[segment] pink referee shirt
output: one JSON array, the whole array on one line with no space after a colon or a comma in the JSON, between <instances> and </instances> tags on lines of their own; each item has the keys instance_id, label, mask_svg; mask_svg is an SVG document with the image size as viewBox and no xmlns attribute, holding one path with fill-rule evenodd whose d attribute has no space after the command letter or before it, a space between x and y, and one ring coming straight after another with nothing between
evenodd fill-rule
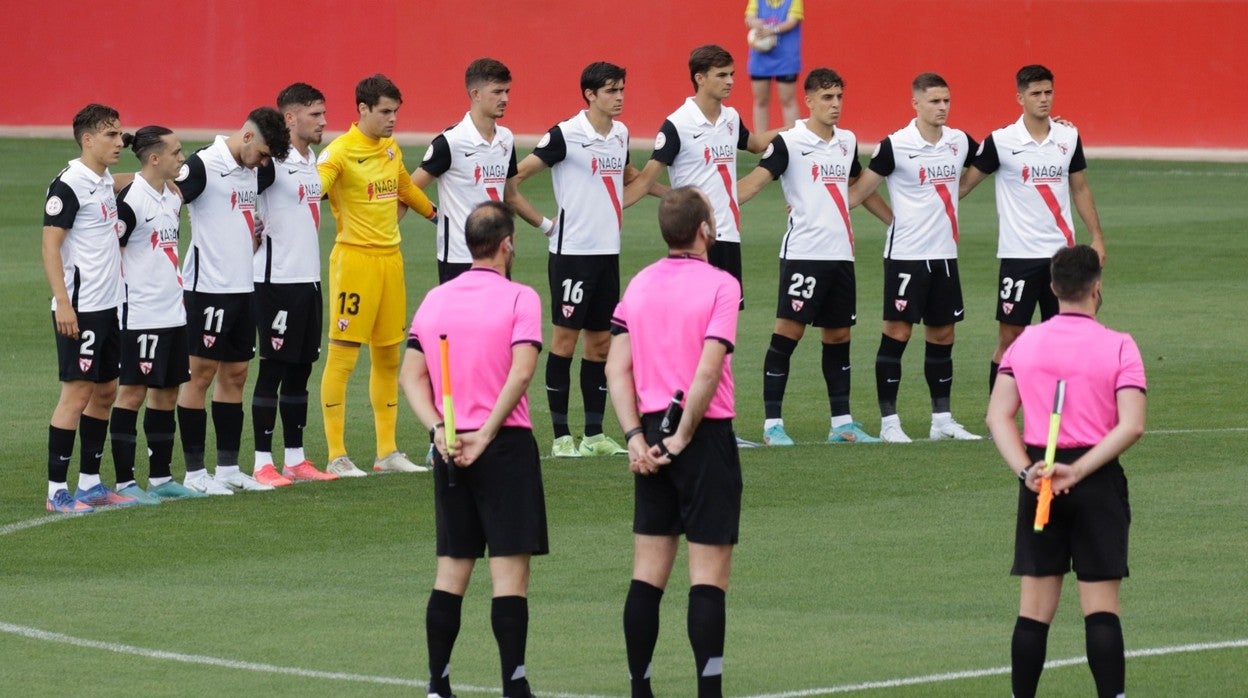
<instances>
[{"instance_id":1,"label":"pink referee shirt","mask_svg":"<svg viewBox=\"0 0 1248 698\"><path fill-rule=\"evenodd\" d=\"M634 377L641 413L664 412L676 390L689 391L705 341L711 339L724 342L731 352L734 345L741 297L740 286L733 276L701 260L690 257L669 257L650 265L638 273L629 284L614 312L612 323L628 332L632 355ZM713 420L735 417L730 354L724 361L720 382L704 416Z\"/></svg>"},{"instance_id":2,"label":"pink referee shirt","mask_svg":"<svg viewBox=\"0 0 1248 698\"><path fill-rule=\"evenodd\" d=\"M430 290L415 313L409 333L409 345L414 338L423 352L432 383L435 405L442 414L442 390L439 341L442 334L447 335L450 348L450 361L456 429L466 431L481 429L495 405L512 365L512 349L517 344L526 343L541 348L541 300L532 288L511 281L491 269L473 268L451 281ZM527 396L523 396L502 425L531 428Z\"/></svg>"},{"instance_id":3,"label":"pink referee shirt","mask_svg":"<svg viewBox=\"0 0 1248 698\"><path fill-rule=\"evenodd\" d=\"M1003 356L999 372L1013 377L1017 383L1024 415L1023 441L1027 444L1040 447L1047 443L1049 421L1057 380L1067 381L1058 445L1063 448L1095 446L1118 422L1116 395L1122 389L1146 390L1145 373L1139 349L1130 335L1107 328L1088 315L1063 313L1041 324L1027 327Z\"/></svg>"}]
</instances>

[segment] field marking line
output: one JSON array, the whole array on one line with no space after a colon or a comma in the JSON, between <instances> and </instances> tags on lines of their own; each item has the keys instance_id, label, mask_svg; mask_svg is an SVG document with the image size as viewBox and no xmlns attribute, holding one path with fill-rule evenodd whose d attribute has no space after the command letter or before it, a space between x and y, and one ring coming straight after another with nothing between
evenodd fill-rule
<instances>
[{"instance_id":1,"label":"field marking line","mask_svg":"<svg viewBox=\"0 0 1248 698\"><path fill-rule=\"evenodd\" d=\"M1012 667L1005 666L994 668L951 672L827 687L775 693L752 695L747 698L805 698L888 688L912 686L991 676L1008 675ZM1130 650L1125 653L1127 659L1248 647L1248 638L1220 642L1198 643L1134 650ZM1046 661L1044 667L1050 669L1087 663L1087 657L1070 658Z\"/></svg>"},{"instance_id":2,"label":"field marking line","mask_svg":"<svg viewBox=\"0 0 1248 698\"><path fill-rule=\"evenodd\" d=\"M118 643L97 641L0 621L0 632L32 639L154 659L307 678L424 688L425 682L417 679L314 670L151 649ZM886 688L909 686L1009 674L1010 666L959 671L827 687L748 696L748 698L805 698ZM1126 651L1127 659L1248 647L1248 638L1228 641L1196 643ZM1086 656L1047 661L1044 668L1049 669L1087 663ZM554 698L609 698L593 694L551 693L543 690L542 694ZM497 689L473 686L459 685L455 690L467 693L495 693Z\"/></svg>"}]
</instances>

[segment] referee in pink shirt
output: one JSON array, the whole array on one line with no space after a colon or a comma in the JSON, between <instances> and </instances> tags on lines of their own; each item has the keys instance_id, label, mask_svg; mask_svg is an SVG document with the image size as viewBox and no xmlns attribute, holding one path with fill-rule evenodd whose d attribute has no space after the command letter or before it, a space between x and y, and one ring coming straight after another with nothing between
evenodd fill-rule
<instances>
[{"instance_id":1,"label":"referee in pink shirt","mask_svg":"<svg viewBox=\"0 0 1248 698\"><path fill-rule=\"evenodd\" d=\"M507 279L514 256L514 224L512 210L501 202L485 202L475 207L466 218L465 236L473 261L470 269L428 293L413 317L400 382L411 408L429 430L436 448L434 473L437 573L427 606L426 625L430 678L427 695L451 698L450 658L460 625L462 601L476 561L488 550L493 592L491 619L502 665L503 695L512 698L531 697L525 667L528 620L527 592L531 556L548 553L547 523L538 449L532 430L525 392L535 371L541 344L541 300L533 289ZM443 424L439 339L448 336L457 438L450 457ZM457 470L448 482L448 464Z\"/></svg>"},{"instance_id":2,"label":"referee in pink shirt","mask_svg":"<svg viewBox=\"0 0 1248 698\"><path fill-rule=\"evenodd\" d=\"M1145 424L1146 382L1140 351L1130 335L1106 328L1094 318L1102 303L1100 258L1092 246L1079 245L1059 250L1051 262L1051 287L1059 302L1059 314L1044 323L1026 328L1004 354L985 420L1001 456L1020 479L1013 575L1021 577L1020 606L1012 639L1012 687L1015 698L1034 697L1044 664L1049 626L1057 610L1064 575L1074 568L1085 624L1087 656L1099 697L1125 694L1125 653L1119 613L1119 592L1122 579L1128 576L1128 531L1131 517L1126 478L1117 457L1141 437ZM1053 498L1050 521L1042 532L1034 532L1033 525L1054 392L1059 379L1067 382L1055 465L1051 473ZM1014 419L1021 405L1024 413L1022 436L1018 433Z\"/></svg>"},{"instance_id":3,"label":"referee in pink shirt","mask_svg":"<svg viewBox=\"0 0 1248 698\"><path fill-rule=\"evenodd\" d=\"M624 631L633 698L651 698L650 666L658 635L660 602L673 567L681 533L688 542L690 581L687 626L696 665L699 697L721 697L727 590L733 549L738 540L742 479L732 421L734 406L730 355L735 343L741 290L734 276L707 263L707 250L716 240L715 220L709 200L698 188L689 186L669 190L659 204L659 227L669 250L668 256L640 271L630 282L612 316L612 340L606 370L613 406L626 437L635 489L633 577L624 609ZM662 431L663 418L678 391L684 394L683 414L670 431Z\"/></svg>"}]
</instances>

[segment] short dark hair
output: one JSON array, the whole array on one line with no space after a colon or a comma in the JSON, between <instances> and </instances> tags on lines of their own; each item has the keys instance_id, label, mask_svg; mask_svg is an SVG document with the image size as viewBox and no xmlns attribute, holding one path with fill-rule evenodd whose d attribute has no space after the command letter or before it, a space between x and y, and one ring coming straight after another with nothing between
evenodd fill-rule
<instances>
[{"instance_id":1,"label":"short dark hair","mask_svg":"<svg viewBox=\"0 0 1248 698\"><path fill-rule=\"evenodd\" d=\"M289 131L284 118L277 110L271 107L257 107L248 114L247 121L256 125L260 136L269 149L270 157L277 159L284 159L288 156L291 145Z\"/></svg>"},{"instance_id":2,"label":"short dark hair","mask_svg":"<svg viewBox=\"0 0 1248 698\"><path fill-rule=\"evenodd\" d=\"M713 68L730 66L734 64L734 59L728 51L720 46L713 44L708 44L696 48L691 51L688 63L691 81L696 92L698 86L695 75L709 72Z\"/></svg>"},{"instance_id":3,"label":"short dark hair","mask_svg":"<svg viewBox=\"0 0 1248 698\"><path fill-rule=\"evenodd\" d=\"M470 212L465 223L465 238L473 260L488 259L494 255L503 241L515 234L514 213L511 207L504 202L487 201L479 204Z\"/></svg>"},{"instance_id":4,"label":"short dark hair","mask_svg":"<svg viewBox=\"0 0 1248 698\"><path fill-rule=\"evenodd\" d=\"M484 57L471 62L465 72L465 83L466 89L471 90L482 84L493 82L498 83L510 83L512 79L509 69L501 62L495 59Z\"/></svg>"},{"instance_id":5,"label":"short dark hair","mask_svg":"<svg viewBox=\"0 0 1248 698\"><path fill-rule=\"evenodd\" d=\"M132 137L129 146L141 164L146 164L147 158L153 151L164 147L163 137L174 133L171 129L157 125L150 125L140 128Z\"/></svg>"},{"instance_id":6,"label":"short dark hair","mask_svg":"<svg viewBox=\"0 0 1248 698\"><path fill-rule=\"evenodd\" d=\"M1053 292L1060 300L1071 302L1081 301L1088 297L1096 280L1101 277L1101 268L1100 257L1094 248L1084 243L1070 247L1062 248L1053 256L1050 267Z\"/></svg>"},{"instance_id":7,"label":"short dark hair","mask_svg":"<svg viewBox=\"0 0 1248 698\"><path fill-rule=\"evenodd\" d=\"M599 61L588 65L583 71L580 78L581 96L588 103L584 96L584 90L596 91L604 87L610 82L626 80L626 70L619 66L606 62Z\"/></svg>"},{"instance_id":8,"label":"short dark hair","mask_svg":"<svg viewBox=\"0 0 1248 698\"><path fill-rule=\"evenodd\" d=\"M700 189L694 186L684 186L669 190L660 200L658 211L659 226L663 239L671 249L682 249L690 247L695 240L701 223L713 221L713 213Z\"/></svg>"},{"instance_id":9,"label":"short dark hair","mask_svg":"<svg viewBox=\"0 0 1248 698\"><path fill-rule=\"evenodd\" d=\"M359 81L355 88L355 104L365 104L370 110L378 105L384 96L402 104L402 97L399 88L387 77L380 72Z\"/></svg>"},{"instance_id":10,"label":"short dark hair","mask_svg":"<svg viewBox=\"0 0 1248 698\"><path fill-rule=\"evenodd\" d=\"M926 72L916 76L912 83L912 91L918 93L924 92L928 89L941 87L948 88L948 84L942 76L932 72Z\"/></svg>"},{"instance_id":11,"label":"short dark hair","mask_svg":"<svg viewBox=\"0 0 1248 698\"><path fill-rule=\"evenodd\" d=\"M1045 81L1053 82L1054 78L1053 73L1043 65L1035 64L1023 66L1016 74L1016 83L1017 89L1021 92L1025 90L1031 83Z\"/></svg>"},{"instance_id":12,"label":"short dark hair","mask_svg":"<svg viewBox=\"0 0 1248 698\"><path fill-rule=\"evenodd\" d=\"M809 72L805 80L803 88L805 93L836 87L844 88L844 80L837 72L831 69L822 67L813 69Z\"/></svg>"},{"instance_id":13,"label":"short dark hair","mask_svg":"<svg viewBox=\"0 0 1248 698\"><path fill-rule=\"evenodd\" d=\"M316 102L325 102L325 97L322 92L308 84L300 82L296 82L286 87L277 95L276 104L278 110L282 111L295 106L310 106Z\"/></svg>"},{"instance_id":14,"label":"short dark hair","mask_svg":"<svg viewBox=\"0 0 1248 698\"><path fill-rule=\"evenodd\" d=\"M73 120L73 132L76 142L81 145L83 136L89 133L94 133L114 122L119 122L119 112L111 107L95 103L91 103L82 108L75 116Z\"/></svg>"}]
</instances>

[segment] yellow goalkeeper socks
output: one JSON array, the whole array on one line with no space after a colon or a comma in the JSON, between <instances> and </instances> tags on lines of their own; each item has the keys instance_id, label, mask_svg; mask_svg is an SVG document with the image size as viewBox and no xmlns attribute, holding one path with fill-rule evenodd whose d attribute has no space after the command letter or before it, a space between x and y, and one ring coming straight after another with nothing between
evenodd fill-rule
<instances>
[{"instance_id":1,"label":"yellow goalkeeper socks","mask_svg":"<svg viewBox=\"0 0 1248 698\"><path fill-rule=\"evenodd\" d=\"M397 450L396 432L398 408L398 380L401 344L382 347L370 346L371 367L369 389L375 424L376 440L378 459Z\"/></svg>"},{"instance_id":2,"label":"yellow goalkeeper socks","mask_svg":"<svg viewBox=\"0 0 1248 698\"><path fill-rule=\"evenodd\" d=\"M357 361L359 353L359 346L343 346L329 342L321 386L324 428L328 449L328 459L332 460L347 453L345 445L345 404L348 381Z\"/></svg>"}]
</instances>

